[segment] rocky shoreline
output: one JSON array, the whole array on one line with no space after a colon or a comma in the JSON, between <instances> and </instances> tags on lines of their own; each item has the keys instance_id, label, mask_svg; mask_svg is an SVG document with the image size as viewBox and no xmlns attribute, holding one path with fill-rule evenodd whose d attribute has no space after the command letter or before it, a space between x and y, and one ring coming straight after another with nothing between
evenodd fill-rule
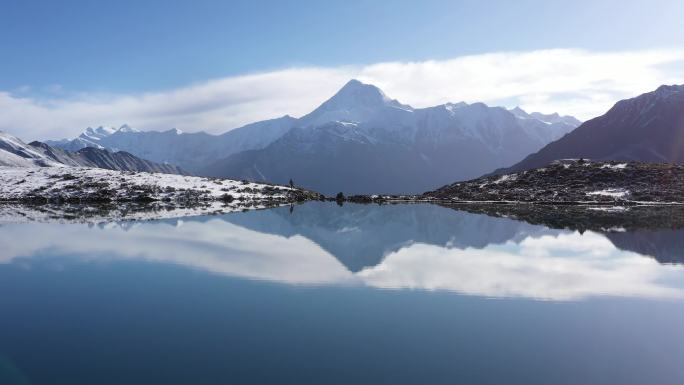
<instances>
[{"instance_id":1,"label":"rocky shoreline","mask_svg":"<svg viewBox=\"0 0 684 385\"><path fill-rule=\"evenodd\" d=\"M109 205L135 203L140 204L153 203L165 210L205 205L215 202L221 203L230 210L253 207L268 207L306 201L321 200L367 204L378 203L426 202L447 205L524 204L563 206L568 205L624 206L649 205L684 205L684 166L671 164L656 164L636 162L597 162L580 159L557 161L543 168L512 174L487 176L469 181L455 183L420 195L361 195L326 197L321 194L304 189L254 182L141 172L125 172L88 168L58 167L34 168L0 168L0 203L47 204L100 204Z\"/></svg>"},{"instance_id":2,"label":"rocky shoreline","mask_svg":"<svg viewBox=\"0 0 684 385\"><path fill-rule=\"evenodd\" d=\"M427 199L461 201L520 202L559 204L644 204L684 203L684 166L671 164L632 162L597 162L580 159L557 161L545 167L512 174L488 176L469 181L452 184L424 194L420 196Z\"/></svg>"},{"instance_id":3,"label":"rocky shoreline","mask_svg":"<svg viewBox=\"0 0 684 385\"><path fill-rule=\"evenodd\" d=\"M233 206L251 207L257 205L270 206L298 202L323 199L322 195L311 191L290 187L251 182L143 172L123 172L90 168L58 167L32 168L8 168L0 168L0 202L9 203L54 204L95 204L156 203L171 207L182 207L215 202L219 202Z\"/></svg>"},{"instance_id":4,"label":"rocky shoreline","mask_svg":"<svg viewBox=\"0 0 684 385\"><path fill-rule=\"evenodd\" d=\"M630 162L598 162L578 159L557 161L543 168L503 175L491 175L468 181L454 183L420 195L355 195L338 199L342 201L360 203L424 202L455 204L484 203L512 204L527 203L543 205L675 205L684 204L684 166L673 164Z\"/></svg>"}]
</instances>

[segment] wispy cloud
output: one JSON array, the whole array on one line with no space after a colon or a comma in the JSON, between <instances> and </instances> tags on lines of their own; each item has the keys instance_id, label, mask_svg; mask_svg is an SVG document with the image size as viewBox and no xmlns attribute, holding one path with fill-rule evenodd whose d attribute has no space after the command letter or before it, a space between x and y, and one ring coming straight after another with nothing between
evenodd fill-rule
<instances>
[{"instance_id":1,"label":"wispy cloud","mask_svg":"<svg viewBox=\"0 0 684 385\"><path fill-rule=\"evenodd\" d=\"M0 91L0 128L28 140L74 136L88 125L119 125L125 123L144 130L178 128L187 131L223 132L254 121L286 115L300 116L308 112L329 97L349 79L354 78L377 85L390 96L417 107L460 101L473 102L477 101L510 107L520 105L529 110L569 114L585 119L600 115L618 100L652 90L661 84L683 83L684 49L617 52L593 52L570 49L556 49L528 52L494 53L418 62L390 62L358 66L292 68L262 73L216 79L172 90L124 95L118 94L70 93L63 89L37 97L16 91Z\"/></svg>"}]
</instances>

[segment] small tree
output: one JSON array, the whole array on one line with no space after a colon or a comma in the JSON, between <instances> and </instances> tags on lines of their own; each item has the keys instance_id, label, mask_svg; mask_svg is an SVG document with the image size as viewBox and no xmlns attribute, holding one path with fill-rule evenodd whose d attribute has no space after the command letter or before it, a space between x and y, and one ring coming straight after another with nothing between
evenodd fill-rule
<instances>
[{"instance_id":1,"label":"small tree","mask_svg":"<svg viewBox=\"0 0 684 385\"><path fill-rule=\"evenodd\" d=\"M292 188L294 188L294 183L292 179L290 179L289 182L289 186Z\"/></svg>"},{"instance_id":2,"label":"small tree","mask_svg":"<svg viewBox=\"0 0 684 385\"><path fill-rule=\"evenodd\" d=\"M341 202L345 201L345 197L343 193L341 192L339 192L336 196L336 200L337 202Z\"/></svg>"}]
</instances>

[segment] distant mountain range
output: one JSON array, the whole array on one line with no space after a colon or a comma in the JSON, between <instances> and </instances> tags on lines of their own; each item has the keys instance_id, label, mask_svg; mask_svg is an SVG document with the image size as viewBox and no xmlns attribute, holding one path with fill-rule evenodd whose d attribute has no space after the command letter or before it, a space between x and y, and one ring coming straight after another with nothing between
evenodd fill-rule
<instances>
[{"instance_id":1,"label":"distant mountain range","mask_svg":"<svg viewBox=\"0 0 684 385\"><path fill-rule=\"evenodd\" d=\"M86 147L74 152L52 147L44 143L34 142L27 144L15 137L0 131L0 166L23 167L62 167L66 166L73 167L83 167L100 168L123 171L142 171L173 174L186 174L183 170L176 166L165 164L160 164L139 158L127 152L112 152L108 150L92 147Z\"/></svg>"},{"instance_id":2,"label":"distant mountain range","mask_svg":"<svg viewBox=\"0 0 684 385\"><path fill-rule=\"evenodd\" d=\"M235 153L248 150L263 148L287 132L298 121L288 115L280 118L253 123L227 132L221 135L213 135L202 132L194 133L186 133L173 129L161 132L157 131L140 131L124 125L117 129L112 127L87 128L79 137L71 140L46 141L47 145L71 151L77 151L83 148L91 147L116 151L125 151L145 159L160 163L174 164L195 174L202 168L211 163Z\"/></svg>"},{"instance_id":3,"label":"distant mountain range","mask_svg":"<svg viewBox=\"0 0 684 385\"><path fill-rule=\"evenodd\" d=\"M416 109L391 99L376 87L355 81L351 81L334 96L308 115L302 117L289 132L263 149L238 153L217 162L200 171L202 175L263 180L284 183L291 177L297 183L327 194L333 194L339 191L346 193L415 193L439 186L448 181L472 178L506 164L510 164L575 128L575 124L567 121L549 122L528 116L520 117L505 109L477 103L470 105L463 103Z\"/></svg>"},{"instance_id":4,"label":"distant mountain range","mask_svg":"<svg viewBox=\"0 0 684 385\"><path fill-rule=\"evenodd\" d=\"M496 174L507 174L542 167L555 160L571 158L582 158L596 160L636 161L649 162L684 163L684 85L664 86L653 91L631 99L623 100L615 104L606 114L588 121L560 139L549 144L537 152L530 155L520 162L510 167L498 170Z\"/></svg>"},{"instance_id":5,"label":"distant mountain range","mask_svg":"<svg viewBox=\"0 0 684 385\"><path fill-rule=\"evenodd\" d=\"M451 103L429 108L417 109L389 98L377 87L352 80L330 99L309 114L297 119L288 116L255 123L218 135L199 133L188 134L173 130L162 132L140 132L127 127L89 129L76 139L47 143L60 148L74 150L86 147L93 147L127 151L141 158L177 165L199 175L285 183L292 179L298 185L328 194L342 191L348 194L373 193L418 193L457 180L469 179L516 162L574 129L581 123L576 118L525 112L519 108L511 110L481 104Z\"/></svg>"}]
</instances>

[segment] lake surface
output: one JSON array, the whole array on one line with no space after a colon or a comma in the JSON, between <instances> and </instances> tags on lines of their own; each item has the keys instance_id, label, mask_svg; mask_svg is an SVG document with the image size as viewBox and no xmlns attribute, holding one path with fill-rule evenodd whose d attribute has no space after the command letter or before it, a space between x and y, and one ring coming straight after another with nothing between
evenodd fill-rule
<instances>
[{"instance_id":1,"label":"lake surface","mask_svg":"<svg viewBox=\"0 0 684 385\"><path fill-rule=\"evenodd\" d=\"M99 224L13 223L0 225L0 384L194 384L569 384L684 384L684 230L675 227L637 229L614 226L584 231L564 229L433 205L362 205L313 202L297 206L203 217Z\"/></svg>"}]
</instances>

